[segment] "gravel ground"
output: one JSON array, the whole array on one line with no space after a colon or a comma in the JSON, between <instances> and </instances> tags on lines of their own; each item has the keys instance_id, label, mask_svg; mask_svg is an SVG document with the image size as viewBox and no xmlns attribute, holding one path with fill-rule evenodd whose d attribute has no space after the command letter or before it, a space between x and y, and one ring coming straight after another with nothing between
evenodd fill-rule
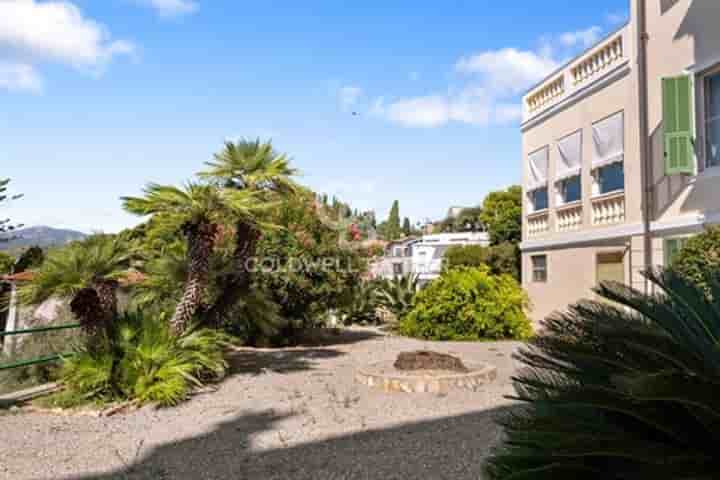
<instances>
[{"instance_id":1,"label":"gravel ground","mask_svg":"<svg viewBox=\"0 0 720 480\"><path fill-rule=\"evenodd\" d=\"M22 413L0 416L0 479L36 479L294 479L447 479L460 480L481 478L482 459L501 434L492 419L511 405L503 396L512 392L509 380L515 366L511 355L517 343L431 343L377 334L371 330L355 329L322 346L272 351L242 351L233 357L233 374L212 393L201 394L177 408L160 410L148 407L135 412L103 418ZM354 371L360 366L395 357L399 352L423 348L458 355L468 362L486 361L498 366L498 379L480 392L454 391L446 395L383 393L354 383Z\"/></svg>"}]
</instances>

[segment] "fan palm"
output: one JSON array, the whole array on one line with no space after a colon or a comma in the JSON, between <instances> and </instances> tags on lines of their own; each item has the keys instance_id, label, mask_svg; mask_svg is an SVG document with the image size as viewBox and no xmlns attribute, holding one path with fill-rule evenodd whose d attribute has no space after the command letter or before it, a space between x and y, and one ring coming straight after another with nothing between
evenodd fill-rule
<instances>
[{"instance_id":1,"label":"fan palm","mask_svg":"<svg viewBox=\"0 0 720 480\"><path fill-rule=\"evenodd\" d=\"M561 479L565 478L604 479L717 479L720 466L716 446L720 438L720 402L716 399L720 380L720 300L708 300L704 291L676 273L668 272L647 274L660 292L648 296L621 284L602 284L596 292L614 304L595 301L583 301L571 307L568 312L555 314L544 322L545 331L519 352L518 358L529 367L515 378L516 399L524 403L502 421L507 433L505 444L497 449L486 465L492 479ZM714 282L712 298L720 298L720 283Z\"/></svg>"},{"instance_id":2,"label":"fan palm","mask_svg":"<svg viewBox=\"0 0 720 480\"><path fill-rule=\"evenodd\" d=\"M394 314L396 318L399 318L411 308L412 303L419 288L418 276L411 273L410 275L400 276L384 282L378 292L381 305Z\"/></svg>"},{"instance_id":3,"label":"fan palm","mask_svg":"<svg viewBox=\"0 0 720 480\"><path fill-rule=\"evenodd\" d=\"M219 227L235 220L242 219L252 222L255 215L261 206L253 192L218 187L213 185L190 183L183 188L153 184L149 184L144 191L144 197L123 197L123 204L126 211L139 215L152 215L163 227L175 232L183 232L187 245L188 272L182 296L170 321L172 332L176 335L182 334L187 328L201 305L208 283L210 260Z\"/></svg>"},{"instance_id":4,"label":"fan palm","mask_svg":"<svg viewBox=\"0 0 720 480\"><path fill-rule=\"evenodd\" d=\"M20 286L18 292L18 297L21 303L28 305L41 303L51 297L71 298L71 310L92 338L102 330L110 327L117 312L117 304L116 291L118 286L117 279L129 268L130 258L126 244L116 236L106 235L94 235L83 241L70 244L62 248L51 251L46 260L34 273L33 280Z\"/></svg>"},{"instance_id":5,"label":"fan palm","mask_svg":"<svg viewBox=\"0 0 720 480\"><path fill-rule=\"evenodd\" d=\"M269 207L274 201L295 193L300 189L292 179L298 172L290 166L290 161L288 157L275 151L270 142L262 142L258 139L253 141L243 140L236 143L226 142L224 149L215 155L213 161L206 163L209 169L198 174L200 178L206 179L230 189L252 193ZM247 260L254 256L262 227L248 218L242 218L234 225L235 244L232 256L233 270L227 275L221 278L222 290L216 301L206 312L206 322L215 325L221 325L227 316L248 290L251 282L251 274L247 267Z\"/></svg>"}]
</instances>

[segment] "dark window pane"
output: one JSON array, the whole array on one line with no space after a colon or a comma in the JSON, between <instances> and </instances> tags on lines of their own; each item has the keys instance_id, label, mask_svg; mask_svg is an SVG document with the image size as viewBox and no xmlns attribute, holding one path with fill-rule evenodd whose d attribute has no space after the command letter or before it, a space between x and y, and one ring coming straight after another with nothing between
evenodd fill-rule
<instances>
[{"instance_id":1,"label":"dark window pane","mask_svg":"<svg viewBox=\"0 0 720 480\"><path fill-rule=\"evenodd\" d=\"M709 78L708 83L708 118L714 118L720 116L720 75L716 75Z\"/></svg>"},{"instance_id":2,"label":"dark window pane","mask_svg":"<svg viewBox=\"0 0 720 480\"><path fill-rule=\"evenodd\" d=\"M599 177L600 181L600 193L603 194L624 189L624 167L623 163L615 163L601 168L600 169Z\"/></svg>"},{"instance_id":3,"label":"dark window pane","mask_svg":"<svg viewBox=\"0 0 720 480\"><path fill-rule=\"evenodd\" d=\"M707 126L708 145L707 146L707 167L720 166L720 119L713 121L709 122ZM720 91L718 91L719 95Z\"/></svg>"},{"instance_id":4,"label":"dark window pane","mask_svg":"<svg viewBox=\"0 0 720 480\"><path fill-rule=\"evenodd\" d=\"M547 282L547 255L531 256L533 281L536 282Z\"/></svg>"},{"instance_id":5,"label":"dark window pane","mask_svg":"<svg viewBox=\"0 0 720 480\"><path fill-rule=\"evenodd\" d=\"M533 197L533 203L535 211L543 210L548 208L548 188L543 188L534 191L532 195Z\"/></svg>"},{"instance_id":6,"label":"dark window pane","mask_svg":"<svg viewBox=\"0 0 720 480\"><path fill-rule=\"evenodd\" d=\"M564 202L569 203L581 200L581 180L580 176L576 176L568 179L564 181Z\"/></svg>"}]
</instances>

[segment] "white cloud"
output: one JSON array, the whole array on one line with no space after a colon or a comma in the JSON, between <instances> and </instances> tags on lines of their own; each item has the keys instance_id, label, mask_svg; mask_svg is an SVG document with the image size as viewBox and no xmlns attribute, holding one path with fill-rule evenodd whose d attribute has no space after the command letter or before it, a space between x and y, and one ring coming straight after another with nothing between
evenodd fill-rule
<instances>
[{"instance_id":1,"label":"white cloud","mask_svg":"<svg viewBox=\"0 0 720 480\"><path fill-rule=\"evenodd\" d=\"M606 20L608 24L613 25L618 25L627 22L629 16L629 12L625 11L619 11L617 12L611 12L606 15Z\"/></svg>"},{"instance_id":2,"label":"white cloud","mask_svg":"<svg viewBox=\"0 0 720 480\"><path fill-rule=\"evenodd\" d=\"M341 109L348 110L352 107L357 104L359 100L363 93L363 91L360 87L354 86L343 86L338 91L338 100L340 104Z\"/></svg>"},{"instance_id":3,"label":"white cloud","mask_svg":"<svg viewBox=\"0 0 720 480\"><path fill-rule=\"evenodd\" d=\"M477 74L483 76L483 83L498 91L507 91L515 93L519 93L529 85L538 81L559 66L559 62L546 54L539 52L518 50L513 48L507 48L499 50L482 52L468 57L461 58L456 65L456 71L467 74Z\"/></svg>"},{"instance_id":4,"label":"white cloud","mask_svg":"<svg viewBox=\"0 0 720 480\"><path fill-rule=\"evenodd\" d=\"M137 0L140 2L155 9L161 17L171 17L190 14L195 12L198 10L199 6L197 2L192 0Z\"/></svg>"},{"instance_id":5,"label":"white cloud","mask_svg":"<svg viewBox=\"0 0 720 480\"><path fill-rule=\"evenodd\" d=\"M0 62L0 89L16 92L22 91L35 93L39 93L43 88L43 84L42 80L32 65L20 63Z\"/></svg>"},{"instance_id":6,"label":"white cloud","mask_svg":"<svg viewBox=\"0 0 720 480\"><path fill-rule=\"evenodd\" d=\"M402 126L432 128L454 123L470 124L478 126L511 124L519 121L523 115L519 96L559 67L573 54L582 48L587 48L598 40L603 32L602 28L593 26L587 29L541 38L537 49L525 50L509 47L496 50L489 50L462 57L454 64L454 70L460 74L461 86L444 93L437 92L415 97L407 97L389 101L382 97L375 99L371 104L370 113Z\"/></svg>"},{"instance_id":7,"label":"white cloud","mask_svg":"<svg viewBox=\"0 0 720 480\"><path fill-rule=\"evenodd\" d=\"M603 32L602 28L598 26L592 26L590 28L573 32L568 32L560 35L559 39L562 45L566 47L571 47L580 46L584 48L587 48L593 45L600 39Z\"/></svg>"},{"instance_id":8,"label":"white cloud","mask_svg":"<svg viewBox=\"0 0 720 480\"><path fill-rule=\"evenodd\" d=\"M104 26L84 16L78 7L67 1L38 2L34 0L5 0L0 3L0 47L26 60L50 60L80 68L98 72L115 56L133 53L135 48L132 43L122 40L112 40Z\"/></svg>"}]
</instances>

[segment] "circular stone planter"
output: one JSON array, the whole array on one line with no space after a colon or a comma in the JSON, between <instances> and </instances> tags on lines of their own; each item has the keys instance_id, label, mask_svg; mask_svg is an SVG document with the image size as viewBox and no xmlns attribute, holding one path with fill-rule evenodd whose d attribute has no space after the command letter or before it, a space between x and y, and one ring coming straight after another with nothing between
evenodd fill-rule
<instances>
[{"instance_id":1,"label":"circular stone planter","mask_svg":"<svg viewBox=\"0 0 720 480\"><path fill-rule=\"evenodd\" d=\"M372 388L383 390L387 392L422 393L446 393L451 390L462 389L466 390L477 391L483 386L495 380L497 376L497 368L488 364L465 364L469 371L464 373L460 373L449 371L423 370L417 371L401 371L394 368L392 360L373 364L358 370L355 376L356 382Z\"/></svg>"}]
</instances>

